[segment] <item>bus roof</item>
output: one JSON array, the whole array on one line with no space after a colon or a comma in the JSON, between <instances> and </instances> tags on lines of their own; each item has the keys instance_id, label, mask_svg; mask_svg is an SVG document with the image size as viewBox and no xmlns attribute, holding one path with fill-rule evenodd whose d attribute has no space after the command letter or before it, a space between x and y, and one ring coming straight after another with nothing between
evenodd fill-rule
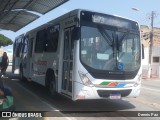
<instances>
[{"instance_id":1,"label":"bus roof","mask_svg":"<svg viewBox=\"0 0 160 120\"><path fill-rule=\"evenodd\" d=\"M46 26L46 27L51 25L52 23L53 25L53 21L56 22L57 22L66 18L70 16L76 15L76 14L81 12L82 11L90 12L97 13L99 14L112 16L127 20L134 22L138 23L136 22L138 21L131 20L131 19L116 15L115 15L104 13L99 12L91 10L83 9L75 9L71 11L56 18L46 23L44 23L44 24L37 27L27 32L28 33L29 33L37 29L45 28L43 27Z\"/></svg>"}]
</instances>

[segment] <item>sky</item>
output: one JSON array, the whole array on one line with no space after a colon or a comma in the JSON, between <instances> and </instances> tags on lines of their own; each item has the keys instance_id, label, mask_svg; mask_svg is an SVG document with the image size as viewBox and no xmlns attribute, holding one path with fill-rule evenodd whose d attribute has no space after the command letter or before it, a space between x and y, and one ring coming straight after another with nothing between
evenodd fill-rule
<instances>
[{"instance_id":1,"label":"sky","mask_svg":"<svg viewBox=\"0 0 160 120\"><path fill-rule=\"evenodd\" d=\"M2 34L6 36L12 40L13 42L15 38L21 34L26 32L43 24L60 16L72 10L77 9L83 9L90 10L107 14L116 15L131 19L136 21L140 24L138 25L146 25L150 26L151 22L150 15L151 17L151 13L153 10L156 14L156 16L154 18L154 24L153 22L154 27L160 27L160 1L158 0L69 0L69 1L42 16L38 19L25 27L16 32L5 30L0 31L0 34ZM4 48L5 49L11 49L14 47L11 45ZM136 8L138 11L133 10L132 8Z\"/></svg>"}]
</instances>

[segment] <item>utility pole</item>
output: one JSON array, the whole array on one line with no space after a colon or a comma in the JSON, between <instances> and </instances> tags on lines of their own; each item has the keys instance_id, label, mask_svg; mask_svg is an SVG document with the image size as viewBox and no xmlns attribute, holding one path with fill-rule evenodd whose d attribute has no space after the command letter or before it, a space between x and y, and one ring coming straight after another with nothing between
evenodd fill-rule
<instances>
[{"instance_id":1,"label":"utility pole","mask_svg":"<svg viewBox=\"0 0 160 120\"><path fill-rule=\"evenodd\" d=\"M151 65L152 61L152 57L153 43L153 25L155 14L154 10L153 12L152 10L151 17L151 26L150 30L151 28L150 33L150 38L149 51L149 64L148 68L149 66L148 73L148 78L150 78L152 74L152 70Z\"/></svg>"},{"instance_id":2,"label":"utility pole","mask_svg":"<svg viewBox=\"0 0 160 120\"><path fill-rule=\"evenodd\" d=\"M152 10L151 17L151 27L150 34L150 38L149 51L149 65L151 65L152 58L152 54L153 42L153 25L155 12L153 11Z\"/></svg>"}]
</instances>

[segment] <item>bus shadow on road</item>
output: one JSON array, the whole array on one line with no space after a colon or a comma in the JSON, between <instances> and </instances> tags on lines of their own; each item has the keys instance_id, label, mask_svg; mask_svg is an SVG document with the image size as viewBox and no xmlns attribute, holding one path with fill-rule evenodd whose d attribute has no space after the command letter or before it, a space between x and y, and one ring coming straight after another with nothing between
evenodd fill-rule
<instances>
[{"instance_id":1,"label":"bus shadow on road","mask_svg":"<svg viewBox=\"0 0 160 120\"><path fill-rule=\"evenodd\" d=\"M63 114L72 116L77 117L111 117L118 117L122 116L129 111L133 111L133 110L135 107L132 103L127 100L112 100L108 99L100 100L95 100L77 101L73 101L69 99L64 97L65 96L61 96L60 98L54 101L54 105L58 106L57 107Z\"/></svg>"},{"instance_id":2,"label":"bus shadow on road","mask_svg":"<svg viewBox=\"0 0 160 120\"><path fill-rule=\"evenodd\" d=\"M136 107L128 101L124 100L114 100L106 99L104 100L94 100L78 101L74 102L74 101L65 100L65 107L60 109L62 110L60 111L68 111L75 112L73 111L79 112L83 112L81 111L88 112L98 112L113 111L117 111L124 110L133 109ZM61 102L63 102L62 100Z\"/></svg>"}]
</instances>

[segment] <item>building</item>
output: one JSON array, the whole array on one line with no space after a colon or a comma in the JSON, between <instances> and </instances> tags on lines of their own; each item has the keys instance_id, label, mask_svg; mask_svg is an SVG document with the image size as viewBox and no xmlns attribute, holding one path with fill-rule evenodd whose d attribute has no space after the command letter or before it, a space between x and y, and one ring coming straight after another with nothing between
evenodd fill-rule
<instances>
[{"instance_id":1,"label":"building","mask_svg":"<svg viewBox=\"0 0 160 120\"><path fill-rule=\"evenodd\" d=\"M151 68L151 72L150 76L148 75L147 77L160 77L160 28L158 28L154 27L153 30L153 35L152 48L150 53L150 44L151 44L150 37L150 31L151 31L149 27L144 25L141 25L140 28L141 32L141 36L142 42L144 46L144 50L145 58L142 63L143 67L143 72L145 71L149 72L149 68ZM149 57L152 57L151 58L151 63L149 63ZM147 74L149 73L144 72ZM152 55L150 56L149 53L150 54Z\"/></svg>"}]
</instances>

